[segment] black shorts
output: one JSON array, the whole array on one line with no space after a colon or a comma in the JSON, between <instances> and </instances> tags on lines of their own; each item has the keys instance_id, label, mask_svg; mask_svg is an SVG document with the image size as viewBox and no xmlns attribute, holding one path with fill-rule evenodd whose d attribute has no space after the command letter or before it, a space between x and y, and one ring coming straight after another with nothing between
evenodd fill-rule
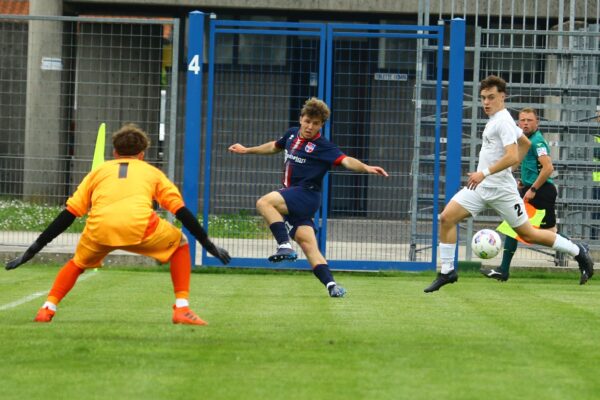
<instances>
[{"instance_id":1,"label":"black shorts","mask_svg":"<svg viewBox=\"0 0 600 400\"><path fill-rule=\"evenodd\" d=\"M555 207L557 195L557 188L551 183L545 182L537 191L534 197L529 203L537 209L541 209L545 210L545 215L540 225L540 229L546 229L556 227L556 216ZM525 193L532 187L528 185L519 190L521 197L524 197Z\"/></svg>"}]
</instances>

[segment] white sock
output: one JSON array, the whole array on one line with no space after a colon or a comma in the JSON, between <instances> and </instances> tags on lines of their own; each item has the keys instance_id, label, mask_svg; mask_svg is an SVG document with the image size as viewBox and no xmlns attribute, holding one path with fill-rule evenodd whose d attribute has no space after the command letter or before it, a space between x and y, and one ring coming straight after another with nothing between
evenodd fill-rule
<instances>
[{"instance_id":1,"label":"white sock","mask_svg":"<svg viewBox=\"0 0 600 400\"><path fill-rule=\"evenodd\" d=\"M46 308L51 310L55 312L57 311L57 305L51 302L47 301L43 304L42 308Z\"/></svg>"},{"instance_id":2,"label":"white sock","mask_svg":"<svg viewBox=\"0 0 600 400\"><path fill-rule=\"evenodd\" d=\"M290 242L286 242L284 243L283 243L279 245L278 244L278 248L285 248L292 249L292 246Z\"/></svg>"},{"instance_id":3,"label":"white sock","mask_svg":"<svg viewBox=\"0 0 600 400\"><path fill-rule=\"evenodd\" d=\"M327 290L328 289L332 286L335 286L336 284L336 282L334 281L329 282L326 286Z\"/></svg>"},{"instance_id":4,"label":"white sock","mask_svg":"<svg viewBox=\"0 0 600 400\"><path fill-rule=\"evenodd\" d=\"M565 238L558 234L556 234L556 238L552 248L561 252L565 252L571 255L571 256L575 256L579 255L579 247L569 240Z\"/></svg>"},{"instance_id":5,"label":"white sock","mask_svg":"<svg viewBox=\"0 0 600 400\"><path fill-rule=\"evenodd\" d=\"M439 246L440 250L441 270L441 274L447 274L453 270L454 270L454 263L456 247L456 243L440 243Z\"/></svg>"},{"instance_id":6,"label":"white sock","mask_svg":"<svg viewBox=\"0 0 600 400\"><path fill-rule=\"evenodd\" d=\"M176 308L187 307L189 307L189 303L188 299L182 298L177 298L175 304Z\"/></svg>"}]
</instances>

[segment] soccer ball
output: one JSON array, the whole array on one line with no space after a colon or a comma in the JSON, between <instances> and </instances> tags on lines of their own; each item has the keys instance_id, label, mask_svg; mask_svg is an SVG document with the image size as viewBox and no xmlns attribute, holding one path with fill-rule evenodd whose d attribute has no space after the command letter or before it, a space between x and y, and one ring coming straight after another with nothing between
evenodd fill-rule
<instances>
[{"instance_id":1,"label":"soccer ball","mask_svg":"<svg viewBox=\"0 0 600 400\"><path fill-rule=\"evenodd\" d=\"M472 240L472 250L475 255L480 258L485 259L490 259L496 257L500 251L502 247L502 242L500 237L498 233L493 230L487 229L482 229L474 234Z\"/></svg>"}]
</instances>

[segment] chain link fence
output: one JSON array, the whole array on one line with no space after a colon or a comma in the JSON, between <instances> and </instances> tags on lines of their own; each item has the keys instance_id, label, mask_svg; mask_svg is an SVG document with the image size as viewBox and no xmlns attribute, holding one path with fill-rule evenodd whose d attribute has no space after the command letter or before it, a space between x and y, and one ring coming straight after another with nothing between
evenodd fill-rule
<instances>
[{"instance_id":1,"label":"chain link fence","mask_svg":"<svg viewBox=\"0 0 600 400\"><path fill-rule=\"evenodd\" d=\"M0 243L26 245L32 240L30 231L39 232L55 216L86 173L90 171L99 125L105 122L107 129L106 159L111 158L110 134L125 123L135 123L148 132L153 143L145 158L174 178L175 164L175 129L176 103L170 100L177 97L177 56L179 32L179 20L46 17L2 15L0 19L0 44L3 56L0 61L0 212L2 219L0 230ZM54 240L53 245L75 245L78 235L64 235ZM76 224L71 228L75 233L82 228Z\"/></svg>"},{"instance_id":2,"label":"chain link fence","mask_svg":"<svg viewBox=\"0 0 600 400\"><path fill-rule=\"evenodd\" d=\"M600 165L599 112L600 106L600 0L582 2L574 0L535 0L522 2L485 0L481 1L456 0L449 2L438 0L421 0L420 21L432 23L458 17L467 19L467 28L465 66L465 101L463 105L463 176L475 169L481 141L481 133L488 119L480 109L478 84L480 80L491 74L498 75L507 81L507 107L516 120L520 109L527 107L537 109L540 115L540 128L551 147L551 155L555 169L554 181L558 189L557 207L558 227L560 232L575 239L589 242L595 255L600 249ZM544 247L521 247L514 261L514 265L547 267L569 265L567 259ZM495 213L489 212L461 226L462 259L471 259L470 239L474 231L483 228L494 228L501 222ZM485 263L500 263L499 257Z\"/></svg>"},{"instance_id":3,"label":"chain link fence","mask_svg":"<svg viewBox=\"0 0 600 400\"><path fill-rule=\"evenodd\" d=\"M104 121L110 133L126 122L135 122L149 132L153 143L147 158L177 181L176 172L183 161L174 153L180 145L175 134L177 104L171 98L182 98L177 70L180 34L178 20L44 17L1 15L0 20L0 44L3 56L0 62L0 244L27 245L54 214L90 168L98 126ZM465 70L465 100L463 104L463 174L474 168L485 118L478 103L478 82L490 73L501 76L508 81L508 108L515 118L519 109L530 106L539 110L541 118L540 127L552 148L552 156L557 173L559 230L567 235L590 242L595 253L600 249L600 152L598 115L600 104L600 1L536 0L521 2L421 0L418 25L427 25L457 17L467 18ZM519 253L514 265L566 265L565 261L549 251L535 247ZM462 243L467 250L472 232L482 227L493 227L500 221L491 213L461 229ZM25 211L21 220L6 217L27 204L43 204L51 208L48 215ZM433 108L434 100L425 95L435 84L425 73L422 80L424 108ZM354 51L372 59L372 64L381 63L381 48ZM239 42L239 60L252 58L250 44ZM415 124L424 128L432 125L433 114L425 111ZM75 245L76 235L58 237L51 245ZM441 209L444 199L444 146L442 142ZM447 90L443 91L442 124L446 123ZM387 103L384 98L375 108L384 109ZM292 121L296 115L285 115L283 120ZM422 55L432 50L424 43ZM272 43L259 51L272 51ZM340 197L350 200L339 188ZM460 257L470 258L470 250ZM343 207L331 212L344 213ZM333 179L347 179L339 174ZM381 40L376 46L387 46ZM219 53L221 59L230 55ZM110 157L108 145L105 156Z\"/></svg>"}]
</instances>

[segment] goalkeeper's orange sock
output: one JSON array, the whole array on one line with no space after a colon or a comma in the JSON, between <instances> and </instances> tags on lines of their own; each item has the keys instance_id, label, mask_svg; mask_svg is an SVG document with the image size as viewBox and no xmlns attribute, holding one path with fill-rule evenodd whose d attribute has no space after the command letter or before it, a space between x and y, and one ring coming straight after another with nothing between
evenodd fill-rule
<instances>
[{"instance_id":1,"label":"goalkeeper's orange sock","mask_svg":"<svg viewBox=\"0 0 600 400\"><path fill-rule=\"evenodd\" d=\"M69 260L61 269L58 273L50 292L46 302L44 303L43 308L47 308L56 311L56 307L59 303L68 293L74 286L78 278L84 271L84 270L76 265L73 260Z\"/></svg>"},{"instance_id":2,"label":"goalkeeper's orange sock","mask_svg":"<svg viewBox=\"0 0 600 400\"><path fill-rule=\"evenodd\" d=\"M191 269L191 258L189 248L189 244L186 243L178 248L173 254L170 260L170 271L176 299L176 307L185 307L189 306L189 293Z\"/></svg>"}]
</instances>

